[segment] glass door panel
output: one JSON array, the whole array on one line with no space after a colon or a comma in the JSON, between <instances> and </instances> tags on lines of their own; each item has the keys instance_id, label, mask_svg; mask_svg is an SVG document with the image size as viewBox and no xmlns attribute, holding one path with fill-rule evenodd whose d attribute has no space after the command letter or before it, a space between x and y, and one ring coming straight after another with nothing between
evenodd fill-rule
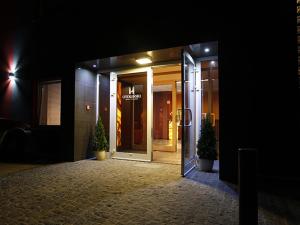
<instances>
[{"instance_id":1,"label":"glass door panel","mask_svg":"<svg viewBox=\"0 0 300 225\"><path fill-rule=\"evenodd\" d=\"M123 75L118 78L117 87L117 152L122 152L143 154L147 154L147 78L146 74L140 74L136 75Z\"/></svg>"},{"instance_id":2,"label":"glass door panel","mask_svg":"<svg viewBox=\"0 0 300 225\"><path fill-rule=\"evenodd\" d=\"M194 168L195 164L196 145L195 136L195 70L194 72L195 65L194 61L191 56L187 52L183 51L182 54L182 103L181 122L180 124L182 128L182 167L181 172L183 176L184 176Z\"/></svg>"},{"instance_id":3,"label":"glass door panel","mask_svg":"<svg viewBox=\"0 0 300 225\"><path fill-rule=\"evenodd\" d=\"M116 138L110 138L110 151L112 154L112 158L147 161L151 161L151 157L152 141L151 137L152 123L152 96L151 89L153 77L151 68L142 68L140 69L134 69L123 71L116 73L111 71L110 78L110 117L111 121L110 126L110 136Z\"/></svg>"}]
</instances>

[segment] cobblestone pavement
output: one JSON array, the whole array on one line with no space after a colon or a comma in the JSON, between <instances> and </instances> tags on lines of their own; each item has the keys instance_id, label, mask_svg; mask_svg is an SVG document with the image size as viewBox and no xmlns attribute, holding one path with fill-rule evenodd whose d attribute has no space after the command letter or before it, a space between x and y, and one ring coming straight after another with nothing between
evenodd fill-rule
<instances>
[{"instance_id":1,"label":"cobblestone pavement","mask_svg":"<svg viewBox=\"0 0 300 225\"><path fill-rule=\"evenodd\" d=\"M32 164L14 163L6 163L0 162L0 176L5 176L9 174L15 173L21 171L31 169L37 167L42 166L44 165L36 164Z\"/></svg>"},{"instance_id":2,"label":"cobblestone pavement","mask_svg":"<svg viewBox=\"0 0 300 225\"><path fill-rule=\"evenodd\" d=\"M84 160L71 163L64 163L40 167L0 177L0 224L81 224L191 224L218 224L231 225L238 224L238 198L235 190L223 182L219 181L217 173L204 173L196 171L192 172L186 179L179 176L180 167L176 165L116 160L97 161L93 160ZM260 210L260 224L282 224L272 212Z\"/></svg>"}]
</instances>

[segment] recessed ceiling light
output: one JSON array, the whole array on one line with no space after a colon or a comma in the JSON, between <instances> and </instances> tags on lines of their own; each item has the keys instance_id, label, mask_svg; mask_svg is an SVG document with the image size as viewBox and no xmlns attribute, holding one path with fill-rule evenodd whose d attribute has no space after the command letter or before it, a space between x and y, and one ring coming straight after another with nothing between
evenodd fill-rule
<instances>
[{"instance_id":1,"label":"recessed ceiling light","mask_svg":"<svg viewBox=\"0 0 300 225\"><path fill-rule=\"evenodd\" d=\"M204 49L205 53L211 52L210 51L210 49L208 48L206 48Z\"/></svg>"},{"instance_id":2,"label":"recessed ceiling light","mask_svg":"<svg viewBox=\"0 0 300 225\"><path fill-rule=\"evenodd\" d=\"M141 57L143 58L136 59L136 61L137 63L142 65L152 63L152 61L150 57Z\"/></svg>"},{"instance_id":3,"label":"recessed ceiling light","mask_svg":"<svg viewBox=\"0 0 300 225\"><path fill-rule=\"evenodd\" d=\"M93 68L96 68L96 64L93 64Z\"/></svg>"}]
</instances>

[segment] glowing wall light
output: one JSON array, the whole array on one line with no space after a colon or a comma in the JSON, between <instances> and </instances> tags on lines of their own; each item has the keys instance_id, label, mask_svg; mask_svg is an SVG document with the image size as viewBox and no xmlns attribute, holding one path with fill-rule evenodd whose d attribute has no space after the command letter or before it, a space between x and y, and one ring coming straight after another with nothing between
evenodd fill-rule
<instances>
[{"instance_id":1,"label":"glowing wall light","mask_svg":"<svg viewBox=\"0 0 300 225\"><path fill-rule=\"evenodd\" d=\"M16 78L14 73L11 72L8 74L9 80L14 81L15 81Z\"/></svg>"}]
</instances>

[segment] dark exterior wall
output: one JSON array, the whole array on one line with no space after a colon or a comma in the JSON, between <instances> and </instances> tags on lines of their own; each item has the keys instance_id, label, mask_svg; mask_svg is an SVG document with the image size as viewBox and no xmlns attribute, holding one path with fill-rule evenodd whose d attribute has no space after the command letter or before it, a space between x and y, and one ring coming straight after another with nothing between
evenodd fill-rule
<instances>
[{"instance_id":1,"label":"dark exterior wall","mask_svg":"<svg viewBox=\"0 0 300 225\"><path fill-rule=\"evenodd\" d=\"M75 76L73 63L72 65L67 63L64 65L65 69L60 69L60 75L62 79L61 103L61 125L62 139L62 143L61 143L63 155L65 160L70 161L74 161L74 117L75 111L74 113L75 101Z\"/></svg>"},{"instance_id":2,"label":"dark exterior wall","mask_svg":"<svg viewBox=\"0 0 300 225\"><path fill-rule=\"evenodd\" d=\"M231 26L221 27L219 39L220 103L220 178L227 180L236 181L237 167L237 148L242 147L257 147L259 151L258 172L260 176L267 177L290 179L300 177L296 167L298 159L295 152L300 148L297 136L299 132L299 104L294 104L299 101L299 89L297 83L296 11L294 1L289 3L273 4L271 8L258 8L254 5L249 5L248 11L238 16L243 23L237 23L234 18L224 22ZM290 117L286 116L288 112L292 113ZM287 122L287 118L291 118L292 122ZM255 12L256 17L251 16Z\"/></svg>"},{"instance_id":3,"label":"dark exterior wall","mask_svg":"<svg viewBox=\"0 0 300 225\"><path fill-rule=\"evenodd\" d=\"M96 74L84 69L76 69L75 76L75 113L74 136L74 160L86 159L90 154L88 147L91 134L93 133L96 122L96 99L97 81ZM86 109L86 105L90 105L91 108L88 112Z\"/></svg>"},{"instance_id":4,"label":"dark exterior wall","mask_svg":"<svg viewBox=\"0 0 300 225\"><path fill-rule=\"evenodd\" d=\"M101 117L104 126L105 132L108 140L109 142L109 131L110 123L109 125L110 119L110 79L109 75L101 74L99 77L99 114Z\"/></svg>"},{"instance_id":5,"label":"dark exterior wall","mask_svg":"<svg viewBox=\"0 0 300 225\"><path fill-rule=\"evenodd\" d=\"M23 80L17 79L19 80L13 81L5 80L1 81L0 92L0 117L5 118L11 119L24 122L31 124L32 112L32 107L31 103L32 99L32 93L31 91L32 85L30 80Z\"/></svg>"},{"instance_id":6,"label":"dark exterior wall","mask_svg":"<svg viewBox=\"0 0 300 225\"><path fill-rule=\"evenodd\" d=\"M1 31L0 42L0 117L25 122L31 124L33 112L32 107L33 92L32 90L34 86L32 80L34 72L34 67L33 63L36 51L35 40L33 32L34 30L33 26L27 25L20 27L9 27L5 33L5 26L9 26L8 18L16 13L17 9L5 19L0 18ZM8 81L8 72L11 72L11 69L15 69L15 73L16 81L12 82ZM8 7L5 11L4 15L7 13ZM13 4L8 4L12 7L13 7ZM5 25L1 26L4 21ZM2 12L0 17L3 15Z\"/></svg>"}]
</instances>

